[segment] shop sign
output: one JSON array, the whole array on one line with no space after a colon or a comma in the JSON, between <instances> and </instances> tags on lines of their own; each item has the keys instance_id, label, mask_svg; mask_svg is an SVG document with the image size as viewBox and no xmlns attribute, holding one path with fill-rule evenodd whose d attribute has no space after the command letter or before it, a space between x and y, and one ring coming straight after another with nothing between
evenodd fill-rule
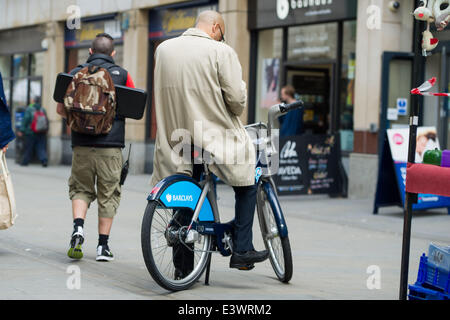
<instances>
[{"instance_id":1,"label":"shop sign","mask_svg":"<svg viewBox=\"0 0 450 320\"><path fill-rule=\"evenodd\" d=\"M303 134L305 135L284 137L280 138L279 168L277 173L274 177L274 181L276 185L277 191L280 195L297 194L336 194L342 191L342 186L339 179L339 171L338 167L339 153L337 139L337 135L319 135Z\"/></svg>"},{"instance_id":2,"label":"shop sign","mask_svg":"<svg viewBox=\"0 0 450 320\"><path fill-rule=\"evenodd\" d=\"M397 101L397 105L398 115L404 116L407 115L408 101L406 98L398 98Z\"/></svg>"},{"instance_id":3,"label":"shop sign","mask_svg":"<svg viewBox=\"0 0 450 320\"><path fill-rule=\"evenodd\" d=\"M85 22L81 22L81 29L73 29L71 30L66 27L65 34L65 48L77 47L81 46L90 45L95 38L97 34L102 33L107 33L115 39L121 39L122 35L121 24L119 19L110 19L106 20L93 21Z\"/></svg>"},{"instance_id":4,"label":"shop sign","mask_svg":"<svg viewBox=\"0 0 450 320\"><path fill-rule=\"evenodd\" d=\"M393 121L397 121L398 119L398 109L396 108L388 108L387 111L387 120Z\"/></svg>"},{"instance_id":5,"label":"shop sign","mask_svg":"<svg viewBox=\"0 0 450 320\"><path fill-rule=\"evenodd\" d=\"M203 11L208 10L218 10L217 5L209 5L211 6L206 6L191 8L177 9L173 9L151 10L149 13L149 38L153 39L164 38L169 38L178 36L188 29L194 27L198 14Z\"/></svg>"},{"instance_id":6,"label":"shop sign","mask_svg":"<svg viewBox=\"0 0 450 320\"><path fill-rule=\"evenodd\" d=\"M297 25L313 23L335 21L356 18L356 12L357 0L249 0L249 29L257 29L278 27L292 25Z\"/></svg>"},{"instance_id":7,"label":"shop sign","mask_svg":"<svg viewBox=\"0 0 450 320\"><path fill-rule=\"evenodd\" d=\"M396 205L404 207L406 198L405 194L407 165L409 142L409 128L401 128L399 129L388 129L386 134L388 142L384 144L380 161L374 211L376 213L379 207L385 206ZM422 163L424 153L428 150L433 150L440 147L436 129L435 127L418 127L416 141L415 163ZM421 210L433 208L450 207L450 198L431 194L418 194L418 199L417 203L413 204L413 210Z\"/></svg>"},{"instance_id":8,"label":"shop sign","mask_svg":"<svg viewBox=\"0 0 450 320\"><path fill-rule=\"evenodd\" d=\"M293 27L289 30L288 53L288 59L293 60L334 59L336 58L337 28L337 23L325 23L327 24Z\"/></svg>"}]
</instances>

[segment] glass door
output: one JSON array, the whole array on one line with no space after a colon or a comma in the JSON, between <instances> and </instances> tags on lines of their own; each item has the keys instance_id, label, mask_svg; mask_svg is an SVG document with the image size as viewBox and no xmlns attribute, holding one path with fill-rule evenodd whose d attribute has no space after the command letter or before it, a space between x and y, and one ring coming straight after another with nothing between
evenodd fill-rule
<instances>
[{"instance_id":1,"label":"glass door","mask_svg":"<svg viewBox=\"0 0 450 320\"><path fill-rule=\"evenodd\" d=\"M330 86L331 82L332 65L307 67L306 66L287 69L287 83L293 86L300 99L305 102L305 106L303 116L303 125L305 133L316 134L323 134L327 133L330 127L331 116L330 115L330 103L332 95Z\"/></svg>"},{"instance_id":2,"label":"glass door","mask_svg":"<svg viewBox=\"0 0 450 320\"><path fill-rule=\"evenodd\" d=\"M412 77L412 60L395 59L390 61L389 71L388 104L387 106L388 110L387 116L388 124L388 129L403 127L408 127L409 112L411 101L410 91L412 87L411 81Z\"/></svg>"},{"instance_id":3,"label":"glass door","mask_svg":"<svg viewBox=\"0 0 450 320\"><path fill-rule=\"evenodd\" d=\"M409 112L410 104L410 91L412 87L412 75L414 54L403 52L383 52L382 62L381 101L381 109L378 134L378 148L379 158L382 159L382 153L386 139L386 134L388 129L403 128L408 127ZM419 116L419 126L422 120ZM376 127L370 129L376 132Z\"/></svg>"}]
</instances>

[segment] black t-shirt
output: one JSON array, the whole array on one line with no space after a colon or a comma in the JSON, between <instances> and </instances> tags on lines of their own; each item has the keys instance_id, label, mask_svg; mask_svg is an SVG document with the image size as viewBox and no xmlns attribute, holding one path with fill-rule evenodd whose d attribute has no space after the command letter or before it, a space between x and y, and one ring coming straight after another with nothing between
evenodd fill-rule
<instances>
[{"instance_id":1,"label":"black t-shirt","mask_svg":"<svg viewBox=\"0 0 450 320\"><path fill-rule=\"evenodd\" d=\"M105 135L88 135L79 133L72 131L72 147L79 146L111 148L125 148L125 118L116 116L110 132ZM70 74L74 75L84 67L88 65L92 65L99 66L106 69L110 74L114 84L121 85L126 85L128 73L126 70L116 65L112 57L104 54L100 54L96 53L91 55L88 59L86 63L77 67L70 72Z\"/></svg>"}]
</instances>

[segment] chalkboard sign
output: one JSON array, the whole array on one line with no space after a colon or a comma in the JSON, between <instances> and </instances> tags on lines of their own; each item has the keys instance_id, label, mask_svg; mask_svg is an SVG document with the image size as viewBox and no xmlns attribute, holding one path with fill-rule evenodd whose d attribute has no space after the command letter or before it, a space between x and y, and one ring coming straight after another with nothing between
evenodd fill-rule
<instances>
[{"instance_id":1,"label":"chalkboard sign","mask_svg":"<svg viewBox=\"0 0 450 320\"><path fill-rule=\"evenodd\" d=\"M304 137L306 146L306 158L307 172L309 184L308 189L308 194L334 194L339 192L338 183L339 178L337 146L336 136L332 135L310 135Z\"/></svg>"},{"instance_id":2,"label":"chalkboard sign","mask_svg":"<svg viewBox=\"0 0 450 320\"><path fill-rule=\"evenodd\" d=\"M336 135L312 135L306 134L299 136L293 136L280 138L280 148L279 169L277 174L274 179L279 195L297 194L336 194L341 192L341 188L339 166L339 147Z\"/></svg>"},{"instance_id":3,"label":"chalkboard sign","mask_svg":"<svg viewBox=\"0 0 450 320\"><path fill-rule=\"evenodd\" d=\"M277 174L273 177L279 194L306 194L307 190L305 186L304 166L301 162L301 158L303 153L303 142L300 136L292 136L285 138L280 138L279 166Z\"/></svg>"}]
</instances>

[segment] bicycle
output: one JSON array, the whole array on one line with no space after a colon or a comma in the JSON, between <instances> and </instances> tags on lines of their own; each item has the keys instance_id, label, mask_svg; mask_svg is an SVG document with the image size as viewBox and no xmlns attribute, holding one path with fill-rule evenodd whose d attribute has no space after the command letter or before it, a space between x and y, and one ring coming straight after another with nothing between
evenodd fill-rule
<instances>
[{"instance_id":1,"label":"bicycle","mask_svg":"<svg viewBox=\"0 0 450 320\"><path fill-rule=\"evenodd\" d=\"M208 165L202 161L204 179L199 182L186 175L177 174L165 178L155 185L147 199L148 203L144 215L141 228L141 243L144 260L147 268L153 279L162 287L170 291L186 290L196 283L206 270L205 285L209 285L209 278L212 253L219 253L223 256L231 256L233 249L233 222L221 223L218 209L215 191L213 187L214 179L208 169ZM246 126L246 130L261 133L261 129L267 130L267 136L262 138L257 137L253 142L257 150L258 159L255 171L255 179L257 186L257 201L256 206L260 228L265 246L270 253L269 259L277 277L282 283L287 283L291 280L293 272L293 263L286 222L281 209L271 171L269 165L269 161L277 152L272 143L274 136L271 131L278 127L276 120L279 116L295 109L303 107L303 102L299 101L288 105L280 104L272 106L269 111L268 124L261 122ZM193 253L192 262L188 274L177 275L173 260L174 251L181 249ZM183 221L185 211L194 212L190 221ZM263 174L263 168L268 169Z\"/></svg>"}]
</instances>

